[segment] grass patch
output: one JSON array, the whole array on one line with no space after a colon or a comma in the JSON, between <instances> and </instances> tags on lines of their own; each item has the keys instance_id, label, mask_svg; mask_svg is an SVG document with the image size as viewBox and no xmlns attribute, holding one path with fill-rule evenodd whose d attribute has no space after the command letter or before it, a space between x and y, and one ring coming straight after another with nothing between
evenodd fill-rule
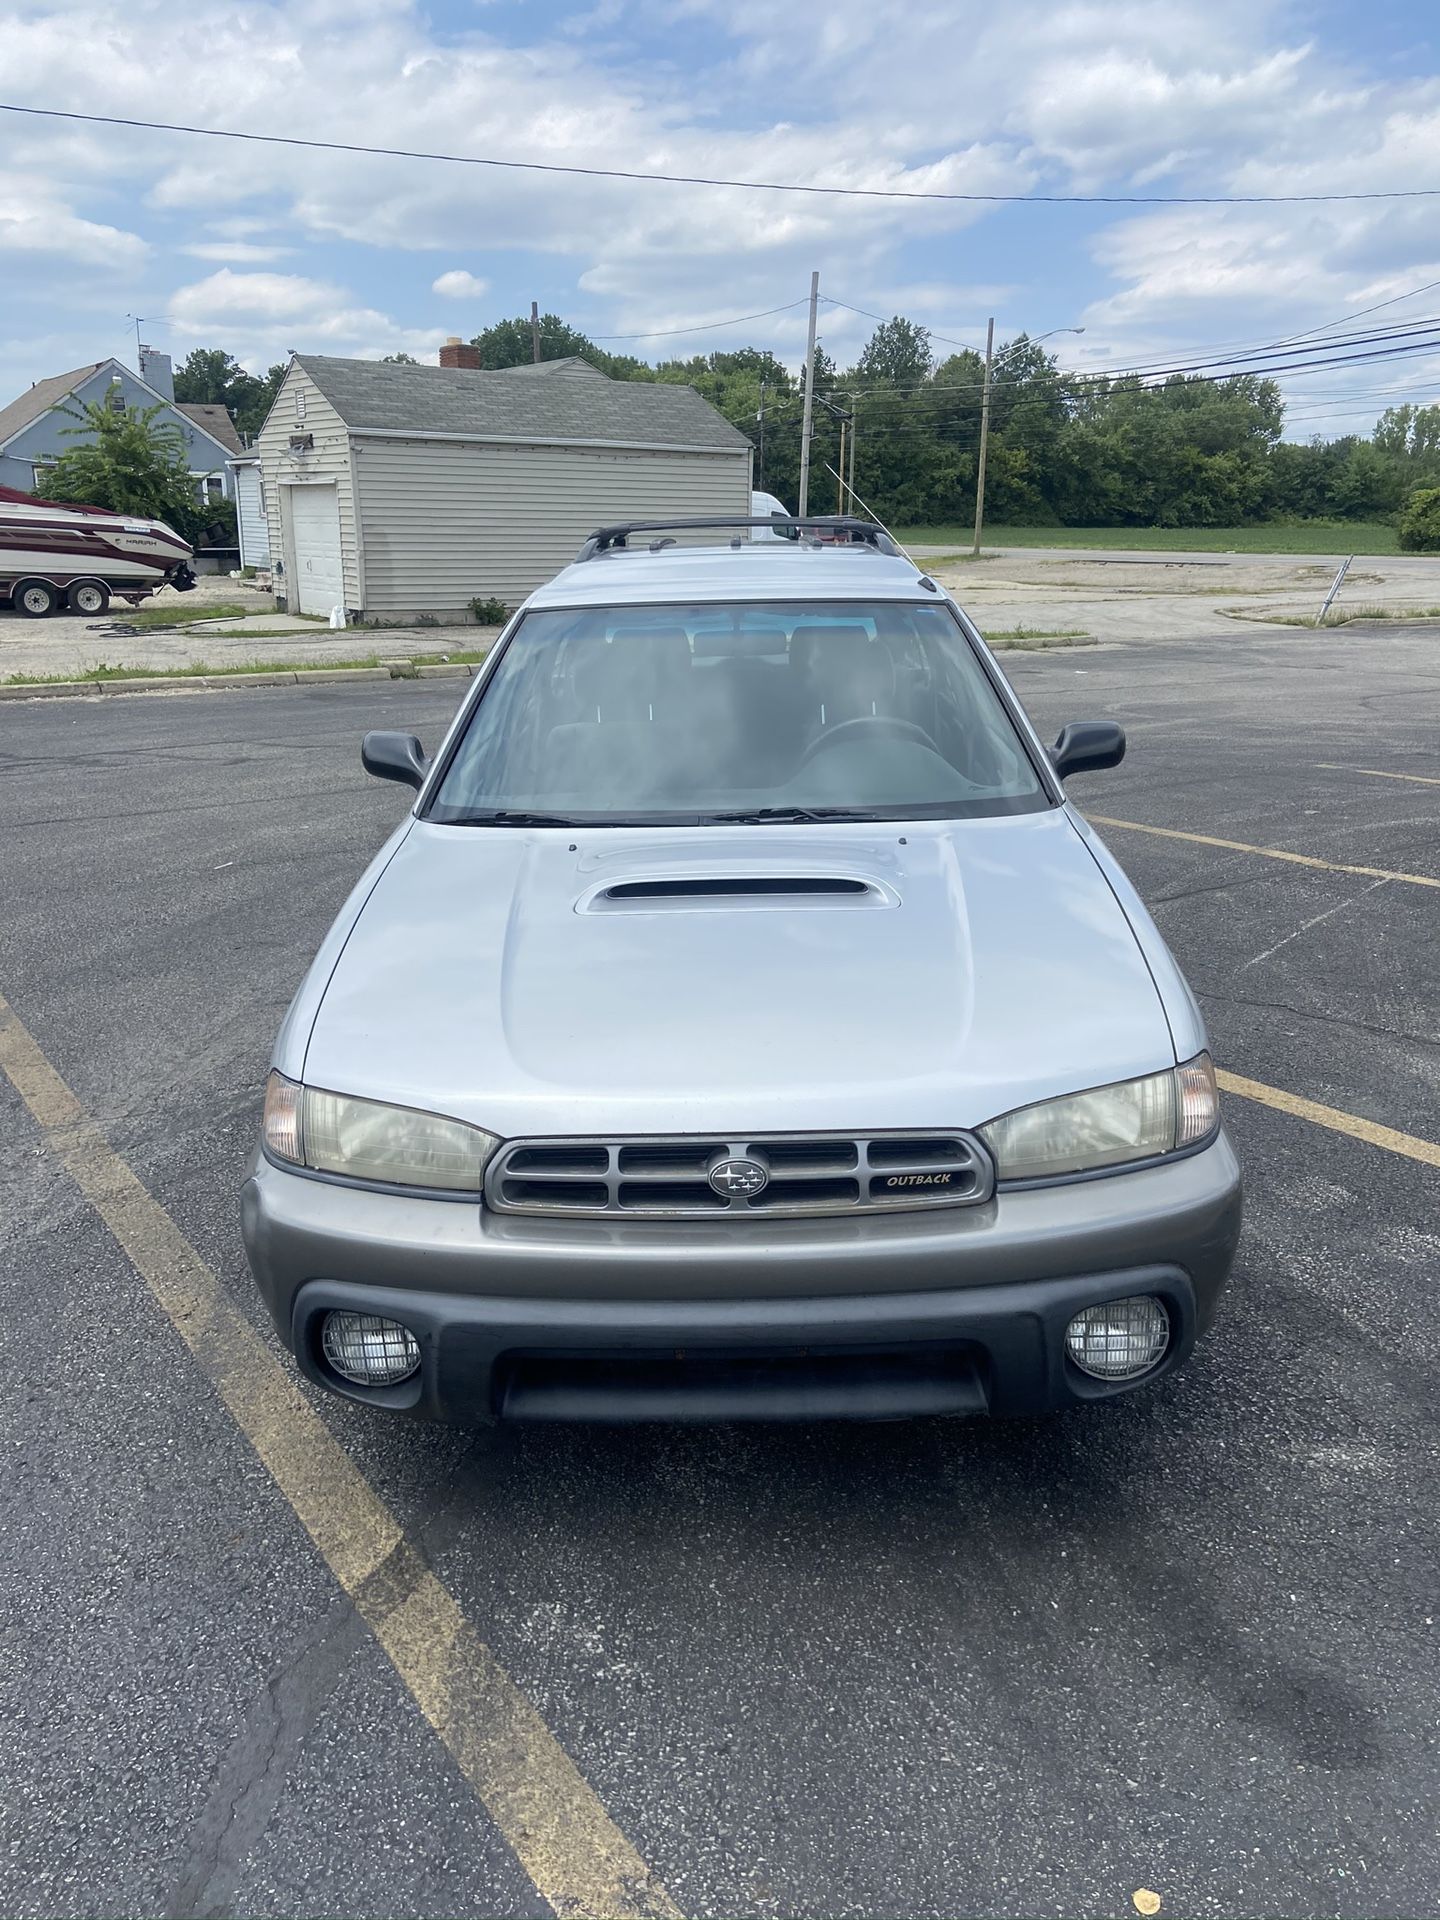
<instances>
[{"instance_id":1,"label":"grass patch","mask_svg":"<svg viewBox=\"0 0 1440 1920\"><path fill-rule=\"evenodd\" d=\"M987 642L1060 641L1089 638L1088 629L1055 629L1020 626L1011 629L993 630L983 630Z\"/></svg>"},{"instance_id":2,"label":"grass patch","mask_svg":"<svg viewBox=\"0 0 1440 1920\"><path fill-rule=\"evenodd\" d=\"M1094 637L1085 629L1044 629L1021 626L1013 629L984 632L984 637L992 649L998 651L1022 649L1038 650L1094 644Z\"/></svg>"},{"instance_id":3,"label":"grass patch","mask_svg":"<svg viewBox=\"0 0 1440 1920\"><path fill-rule=\"evenodd\" d=\"M115 618L134 630L186 627L202 622L247 618L258 613L267 617L295 619L319 626L328 626L327 617L301 613L283 614L273 607L257 608L253 605L220 602L176 609L173 605L155 606L115 614Z\"/></svg>"},{"instance_id":4,"label":"grass patch","mask_svg":"<svg viewBox=\"0 0 1440 1920\"><path fill-rule=\"evenodd\" d=\"M280 660L214 664L199 662L169 667L149 668L102 663L73 672L42 674L15 673L0 681L3 686L25 686L198 678L220 675L253 675L296 672L312 668L337 669L371 669L393 664L404 656L372 654L361 656L313 661ZM413 668L438 664L475 665L486 659L487 650L442 654L411 655L407 663Z\"/></svg>"},{"instance_id":5,"label":"grass patch","mask_svg":"<svg viewBox=\"0 0 1440 1920\"><path fill-rule=\"evenodd\" d=\"M1316 520L1307 522L1223 528L1062 527L992 527L985 530L984 548L1071 548L1083 550L1128 550L1140 552L1224 552L1270 554L1394 555L1399 551L1396 527L1384 523ZM952 546L966 550L945 556L947 565L969 560L972 530L953 525L901 528L896 535L905 545Z\"/></svg>"},{"instance_id":6,"label":"grass patch","mask_svg":"<svg viewBox=\"0 0 1440 1920\"><path fill-rule=\"evenodd\" d=\"M1263 612L1236 614L1235 617L1249 617L1274 623L1305 628L1338 627L1357 622L1408 622L1440 619L1440 607L1408 608L1358 605L1350 608L1332 608L1321 621L1315 615L1272 614Z\"/></svg>"},{"instance_id":7,"label":"grass patch","mask_svg":"<svg viewBox=\"0 0 1440 1920\"><path fill-rule=\"evenodd\" d=\"M237 603L216 603L196 608L193 612L185 608L177 609L172 606L148 607L115 614L116 618L135 630L187 625L199 620L242 618L254 611L253 607Z\"/></svg>"}]
</instances>

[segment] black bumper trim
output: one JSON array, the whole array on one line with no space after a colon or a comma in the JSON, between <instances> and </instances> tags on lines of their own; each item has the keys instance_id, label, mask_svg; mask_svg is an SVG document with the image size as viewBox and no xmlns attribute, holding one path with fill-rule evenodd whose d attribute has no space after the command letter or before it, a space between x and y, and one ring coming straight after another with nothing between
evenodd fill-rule
<instances>
[{"instance_id":1,"label":"black bumper trim","mask_svg":"<svg viewBox=\"0 0 1440 1920\"><path fill-rule=\"evenodd\" d=\"M1178 1267L1156 1265L1047 1280L906 1294L702 1301L537 1300L444 1294L315 1278L297 1290L291 1331L293 1351L308 1377L348 1398L432 1419L481 1424L495 1419L595 1421L892 1418L944 1413L1031 1414L1106 1398L1149 1384L1185 1359L1197 1334L1197 1302L1190 1276ZM1085 1377L1065 1358L1064 1326L1084 1306L1147 1292L1164 1300L1172 1322L1172 1343L1158 1366L1133 1383L1107 1383ZM323 1314L334 1309L360 1310L399 1319L413 1331L422 1352L419 1373L397 1387L365 1390L340 1380L326 1365L319 1340Z\"/></svg>"}]
</instances>

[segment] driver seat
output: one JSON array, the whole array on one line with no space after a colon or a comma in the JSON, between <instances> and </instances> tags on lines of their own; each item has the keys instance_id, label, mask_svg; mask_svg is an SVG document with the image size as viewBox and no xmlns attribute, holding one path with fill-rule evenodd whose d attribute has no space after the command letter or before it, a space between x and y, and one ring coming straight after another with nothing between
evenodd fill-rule
<instances>
[{"instance_id":1,"label":"driver seat","mask_svg":"<svg viewBox=\"0 0 1440 1920\"><path fill-rule=\"evenodd\" d=\"M857 625L820 625L796 629L791 641L790 658L805 688L805 704L811 738L849 720L892 714L895 690L895 666L888 649L873 640Z\"/></svg>"}]
</instances>

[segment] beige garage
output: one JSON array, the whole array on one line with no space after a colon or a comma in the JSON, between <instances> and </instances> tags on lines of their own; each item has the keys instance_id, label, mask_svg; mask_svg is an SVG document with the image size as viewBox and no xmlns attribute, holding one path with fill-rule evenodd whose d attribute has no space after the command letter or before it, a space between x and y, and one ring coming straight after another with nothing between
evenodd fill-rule
<instances>
[{"instance_id":1,"label":"beige garage","mask_svg":"<svg viewBox=\"0 0 1440 1920\"><path fill-rule=\"evenodd\" d=\"M293 610L327 614L338 604L353 617L464 616L472 600L497 599L512 607L568 561L596 525L629 519L750 513L751 443L690 387L613 380L576 358L488 373L460 363L429 367L297 355L258 440L278 599Z\"/></svg>"}]
</instances>

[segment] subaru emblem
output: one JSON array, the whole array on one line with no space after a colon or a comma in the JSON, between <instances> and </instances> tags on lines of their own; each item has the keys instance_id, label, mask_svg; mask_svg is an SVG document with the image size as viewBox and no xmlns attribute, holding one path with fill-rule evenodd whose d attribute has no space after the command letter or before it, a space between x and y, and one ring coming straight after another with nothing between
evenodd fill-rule
<instances>
[{"instance_id":1,"label":"subaru emblem","mask_svg":"<svg viewBox=\"0 0 1440 1920\"><path fill-rule=\"evenodd\" d=\"M753 1160L739 1158L724 1160L711 1168L708 1177L709 1184L716 1193L727 1199L749 1198L761 1193L769 1183L769 1175L765 1168Z\"/></svg>"}]
</instances>

